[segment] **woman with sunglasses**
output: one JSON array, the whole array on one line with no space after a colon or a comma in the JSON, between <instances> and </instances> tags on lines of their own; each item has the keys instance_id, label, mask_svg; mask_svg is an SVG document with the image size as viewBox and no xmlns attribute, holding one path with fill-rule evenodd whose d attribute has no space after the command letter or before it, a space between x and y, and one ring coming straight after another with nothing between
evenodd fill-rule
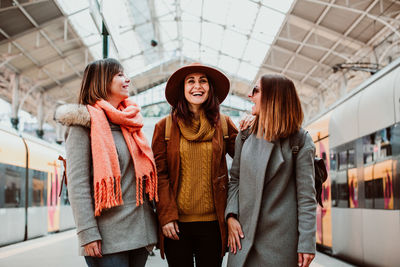
<instances>
[{"instance_id":1,"label":"woman with sunglasses","mask_svg":"<svg viewBox=\"0 0 400 267\"><path fill-rule=\"evenodd\" d=\"M254 104L252 108L252 114L256 116L255 122L248 132L240 132L236 140L235 155L230 173L231 177L229 183L228 202L225 214L228 226L228 244L230 251L228 262L228 266L236 267L241 266L293 266L308 267L315 255L316 205L314 182L314 163L315 147L310 134L306 134L305 142L298 152L295 164L289 138L299 133L303 119L303 114L300 102L293 82L284 76L278 75L264 75L258 80L256 85L249 97Z\"/></svg>"}]
</instances>

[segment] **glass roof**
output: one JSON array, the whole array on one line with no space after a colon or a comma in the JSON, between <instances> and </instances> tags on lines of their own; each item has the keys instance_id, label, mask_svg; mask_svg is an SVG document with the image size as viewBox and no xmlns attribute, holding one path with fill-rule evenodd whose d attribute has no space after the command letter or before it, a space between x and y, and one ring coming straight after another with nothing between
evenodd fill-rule
<instances>
[{"instance_id":1,"label":"glass roof","mask_svg":"<svg viewBox=\"0 0 400 267\"><path fill-rule=\"evenodd\" d=\"M69 17L75 29L89 49L94 58L102 58L101 20L103 19L110 33L109 57L117 58L122 62L128 75L133 76L167 61L186 58L217 67L234 77L238 77L249 81L253 80L285 18L293 0L154 0L115 0L111 1L91 0L57 0L60 6ZM153 39L158 43L154 48L150 43Z\"/></svg>"}]
</instances>

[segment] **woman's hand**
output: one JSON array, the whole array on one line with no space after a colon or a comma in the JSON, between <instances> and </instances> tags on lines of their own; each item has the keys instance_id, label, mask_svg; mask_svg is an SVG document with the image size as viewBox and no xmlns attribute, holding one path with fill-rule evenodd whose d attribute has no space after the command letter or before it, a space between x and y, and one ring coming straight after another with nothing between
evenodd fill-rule
<instances>
[{"instance_id":1,"label":"woman's hand","mask_svg":"<svg viewBox=\"0 0 400 267\"><path fill-rule=\"evenodd\" d=\"M228 229L228 247L230 247L230 252L236 254L237 250L241 250L241 243L240 239L243 239L244 237L241 226L239 222L236 218L232 217L229 217L227 221Z\"/></svg>"},{"instance_id":2,"label":"woman's hand","mask_svg":"<svg viewBox=\"0 0 400 267\"><path fill-rule=\"evenodd\" d=\"M98 241L94 241L85 245L84 248L87 255L93 257L102 257L101 244L101 240L96 240Z\"/></svg>"},{"instance_id":3,"label":"woman's hand","mask_svg":"<svg viewBox=\"0 0 400 267\"><path fill-rule=\"evenodd\" d=\"M255 116L251 115L248 115L248 114L244 116L239 122L239 127L241 131L243 131L247 129L253 125L255 120Z\"/></svg>"},{"instance_id":4,"label":"woman's hand","mask_svg":"<svg viewBox=\"0 0 400 267\"><path fill-rule=\"evenodd\" d=\"M178 226L177 221L173 221L166 224L162 227L162 229L164 236L174 240L179 240L179 236L178 235L179 231L179 227Z\"/></svg>"},{"instance_id":5,"label":"woman's hand","mask_svg":"<svg viewBox=\"0 0 400 267\"><path fill-rule=\"evenodd\" d=\"M301 267L308 267L314 258L315 256L315 254L303 253L298 253L298 266Z\"/></svg>"}]
</instances>

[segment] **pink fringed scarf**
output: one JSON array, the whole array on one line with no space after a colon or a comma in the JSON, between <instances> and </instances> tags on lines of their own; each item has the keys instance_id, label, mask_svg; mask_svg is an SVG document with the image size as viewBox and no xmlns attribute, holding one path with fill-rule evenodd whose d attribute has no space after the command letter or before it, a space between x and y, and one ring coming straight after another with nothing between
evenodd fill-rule
<instances>
[{"instance_id":1,"label":"pink fringed scarf","mask_svg":"<svg viewBox=\"0 0 400 267\"><path fill-rule=\"evenodd\" d=\"M118 206L123 204L121 189L121 176L118 156L109 124L108 120L115 124L120 125L124 138L133 160L136 177L136 206L143 204L143 182L145 182L145 192L149 194L150 200L158 201L157 188L157 173L152 150L148 144L146 139L141 130L143 126L142 119L137 104L130 100L126 99L120 103L117 109L113 107L110 103L104 100L97 101L93 106L89 105L87 107L91 117L91 143L93 164L95 211L95 216L100 216L102 209Z\"/></svg>"}]
</instances>

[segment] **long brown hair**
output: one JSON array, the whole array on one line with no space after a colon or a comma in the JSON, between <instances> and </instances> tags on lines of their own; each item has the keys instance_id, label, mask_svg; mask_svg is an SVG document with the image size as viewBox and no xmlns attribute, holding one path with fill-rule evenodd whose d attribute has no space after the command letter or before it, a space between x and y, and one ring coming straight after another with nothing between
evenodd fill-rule
<instances>
[{"instance_id":1,"label":"long brown hair","mask_svg":"<svg viewBox=\"0 0 400 267\"><path fill-rule=\"evenodd\" d=\"M204 111L207 119L211 125L216 125L219 119L219 101L214 91L214 87L212 81L207 77L209 85L209 89L208 96L207 100L202 104L202 108ZM182 81L180 87L183 89L179 90L178 100L174 106L172 106L172 113L174 118L182 120L185 124L189 125L194 117L193 113L189 108L189 104L186 99L184 93L184 81Z\"/></svg>"},{"instance_id":2,"label":"long brown hair","mask_svg":"<svg viewBox=\"0 0 400 267\"><path fill-rule=\"evenodd\" d=\"M96 101L102 99L107 100L109 95L110 86L114 76L120 72L123 72L123 67L117 60L110 58L102 59L89 63L86 67L84 71L79 97L78 104L88 105L92 105L96 103Z\"/></svg>"},{"instance_id":3,"label":"long brown hair","mask_svg":"<svg viewBox=\"0 0 400 267\"><path fill-rule=\"evenodd\" d=\"M252 132L257 134L258 137L262 137L269 141L274 141L281 138L285 138L296 132L300 129L304 117L300 101L294 85L292 81L283 75L264 75L261 77L260 88L261 97L260 106L260 111L256 118Z\"/></svg>"}]
</instances>

